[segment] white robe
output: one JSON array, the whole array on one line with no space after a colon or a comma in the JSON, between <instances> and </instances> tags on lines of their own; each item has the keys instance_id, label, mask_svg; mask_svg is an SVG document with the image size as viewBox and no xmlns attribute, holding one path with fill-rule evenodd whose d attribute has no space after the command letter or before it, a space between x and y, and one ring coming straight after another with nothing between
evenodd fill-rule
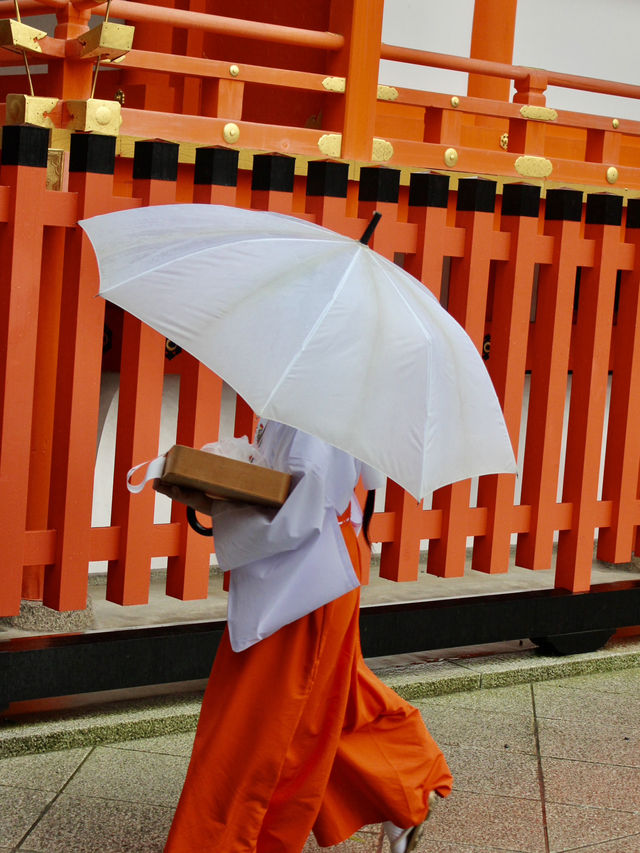
<instances>
[{"instance_id":1,"label":"white robe","mask_svg":"<svg viewBox=\"0 0 640 853\"><path fill-rule=\"evenodd\" d=\"M279 423L267 422L259 427L259 445L269 467L292 474L292 489L283 506L276 510L248 504L214 503L212 513L216 553L221 568L231 571L228 607L228 623L231 646L236 653L243 650L288 624L359 586L337 519L353 499L352 522L358 525L361 518L352 492L361 476L367 489L383 485L384 477L358 460L315 437Z\"/></svg>"}]
</instances>

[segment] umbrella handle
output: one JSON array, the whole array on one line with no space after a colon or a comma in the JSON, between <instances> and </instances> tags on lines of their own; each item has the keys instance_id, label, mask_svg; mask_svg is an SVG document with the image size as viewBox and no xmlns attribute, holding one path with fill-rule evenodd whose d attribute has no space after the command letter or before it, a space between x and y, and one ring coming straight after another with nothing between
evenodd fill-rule
<instances>
[{"instance_id":1,"label":"umbrella handle","mask_svg":"<svg viewBox=\"0 0 640 853\"><path fill-rule=\"evenodd\" d=\"M382 215L379 211L375 211L368 225L359 242L367 245L372 236L374 231L377 226Z\"/></svg>"},{"instance_id":2,"label":"umbrella handle","mask_svg":"<svg viewBox=\"0 0 640 853\"><path fill-rule=\"evenodd\" d=\"M187 521L192 529L201 535L210 537L213 535L212 531L212 527L206 527L199 522L196 516L196 513L193 507L187 505L186 511Z\"/></svg>"}]
</instances>

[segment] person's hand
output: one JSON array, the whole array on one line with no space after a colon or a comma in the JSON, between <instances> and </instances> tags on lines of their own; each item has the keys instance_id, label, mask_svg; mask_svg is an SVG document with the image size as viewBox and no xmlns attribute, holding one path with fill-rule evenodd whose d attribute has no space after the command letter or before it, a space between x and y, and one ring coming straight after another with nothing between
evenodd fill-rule
<instances>
[{"instance_id":1,"label":"person's hand","mask_svg":"<svg viewBox=\"0 0 640 853\"><path fill-rule=\"evenodd\" d=\"M189 489L174 485L169 485L162 482L158 479L154 479L153 484L154 490L168 497L173 501L179 502L192 507L197 511L210 516L213 500L204 493L195 489Z\"/></svg>"}]
</instances>

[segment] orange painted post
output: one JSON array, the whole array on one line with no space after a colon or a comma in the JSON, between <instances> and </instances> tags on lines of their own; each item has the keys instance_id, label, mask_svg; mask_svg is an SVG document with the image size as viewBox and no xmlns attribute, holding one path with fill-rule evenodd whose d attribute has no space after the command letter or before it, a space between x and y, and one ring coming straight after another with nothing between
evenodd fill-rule
<instances>
[{"instance_id":1,"label":"orange painted post","mask_svg":"<svg viewBox=\"0 0 640 853\"><path fill-rule=\"evenodd\" d=\"M295 159L287 156L272 154L256 154L253 159L253 165L251 191L251 209L266 210L291 215L293 214L293 203Z\"/></svg>"},{"instance_id":2,"label":"orange painted post","mask_svg":"<svg viewBox=\"0 0 640 853\"><path fill-rule=\"evenodd\" d=\"M347 163L327 161L311 161L308 165L308 171L306 185L306 213L312 215L316 223L332 229L340 233L350 234L355 238L359 238L362 230L358 221L346 216L346 207L349 183L348 178L349 167ZM361 581L364 586L369 583L370 577L371 550L367 545L361 532L358 540L361 562ZM360 483L355 493L362 507L367 494ZM362 429L366 428L363 422Z\"/></svg>"},{"instance_id":3,"label":"orange painted post","mask_svg":"<svg viewBox=\"0 0 640 853\"><path fill-rule=\"evenodd\" d=\"M436 297L440 299L444 259L447 254L447 234L451 230L447 225L447 219L449 199L449 176L432 173L412 173L410 180L408 207L408 221L417 226L415 253L406 254L404 268L414 277L423 282Z\"/></svg>"},{"instance_id":4,"label":"orange painted post","mask_svg":"<svg viewBox=\"0 0 640 853\"><path fill-rule=\"evenodd\" d=\"M608 194L591 194L587 197L585 237L594 241L593 265L582 269L580 281L577 314L573 335L573 369L564 479L563 501L573 504L571 529L560 531L558 543L555 586L577 592L587 591L590 586L595 530L598 526L597 516L600 464L607 393L607 381L617 270L621 265L621 237L622 197Z\"/></svg>"},{"instance_id":5,"label":"orange painted post","mask_svg":"<svg viewBox=\"0 0 640 853\"><path fill-rule=\"evenodd\" d=\"M44 602L47 606L61 610L83 609L86 605L92 502L97 435L104 318L104 301L97 298L98 272L94 254L89 242L80 228L73 228L67 233L63 286L52 460L52 484L49 513L49 527L57 531L55 564L46 568ZM69 190L78 196L77 219L105 213L116 206L112 197L115 138L74 133L71 138Z\"/></svg>"},{"instance_id":6,"label":"orange painted post","mask_svg":"<svg viewBox=\"0 0 640 853\"><path fill-rule=\"evenodd\" d=\"M0 249L3 261L0 267L0 427L0 492L3 508L0 517L1 540L3 544L3 582L0 586L0 615L13 615L20 611L28 497L28 480L35 372L43 232L42 216L46 186L46 169L49 132L42 128L23 126L4 126L2 133L0 183L8 188L8 221L1 226ZM30 215L23 214L28 208Z\"/></svg>"},{"instance_id":7,"label":"orange painted post","mask_svg":"<svg viewBox=\"0 0 640 853\"><path fill-rule=\"evenodd\" d=\"M385 513L393 514L393 536L391 540L382 542L380 566L379 573L381 577L396 581L414 581L418 579L419 572L420 550L424 512L422 501L418 502L395 482L387 479L385 502Z\"/></svg>"},{"instance_id":8,"label":"orange painted post","mask_svg":"<svg viewBox=\"0 0 640 853\"><path fill-rule=\"evenodd\" d=\"M61 313L61 297L64 262L65 228L45 228L43 238L41 279L32 427L27 512L27 530L46 530L48 525L48 512L50 492L52 443L55 402L57 359ZM22 598L29 600L43 600L45 565L24 566L22 592Z\"/></svg>"},{"instance_id":9,"label":"orange painted post","mask_svg":"<svg viewBox=\"0 0 640 853\"><path fill-rule=\"evenodd\" d=\"M120 87L124 92L126 106L138 109L170 111L175 111L175 92L172 82L172 76L167 72L151 72L124 68L121 76ZM135 21L134 45L137 50L159 51L168 55L172 54L174 30L169 26L130 17L132 11L125 8L121 16L128 22ZM168 12L174 5L173 0L154 0L153 7L160 7L157 14L162 15L163 7L167 7ZM113 8L111 15L117 17L118 12Z\"/></svg>"},{"instance_id":10,"label":"orange painted post","mask_svg":"<svg viewBox=\"0 0 640 853\"><path fill-rule=\"evenodd\" d=\"M197 448L218 439L220 416L222 380L208 369L184 352L178 357L186 360L180 375L179 407L176 443ZM187 525L184 507L175 502L172 506L171 521L180 525L178 554L168 558L166 591L168 595L184 600L203 599L207 597L209 580L210 556L212 549L211 539L198 535Z\"/></svg>"},{"instance_id":11,"label":"orange painted post","mask_svg":"<svg viewBox=\"0 0 640 853\"><path fill-rule=\"evenodd\" d=\"M158 452L165 358L165 338L132 316L125 313L124 319L113 497L112 524L121 528L119 558L108 563L107 600L122 604L143 604L148 602L151 561L154 552L153 534L155 495L151 488L132 496L126 489L126 472L132 465L154 458ZM136 142L134 158L134 196L144 204L167 204L175 201L178 158L178 144L156 141Z\"/></svg>"},{"instance_id":12,"label":"orange painted post","mask_svg":"<svg viewBox=\"0 0 640 853\"><path fill-rule=\"evenodd\" d=\"M346 78L346 85L343 103L339 105L334 96L326 99L326 127L334 131L342 132L341 159L371 162L374 135L384 0L332 0L331 7L330 27L333 32L344 34L346 41L345 47L329 61L329 73Z\"/></svg>"},{"instance_id":13,"label":"orange painted post","mask_svg":"<svg viewBox=\"0 0 640 853\"><path fill-rule=\"evenodd\" d=\"M295 159L290 157L268 154L254 155L251 188L251 208L293 215L293 200ZM246 402L238 395L236 403L234 434L240 437L245 435L251 440L254 434L258 419Z\"/></svg>"},{"instance_id":14,"label":"orange painted post","mask_svg":"<svg viewBox=\"0 0 640 853\"><path fill-rule=\"evenodd\" d=\"M516 564L534 570L551 568L555 531L558 527L557 498L572 322L575 285L577 268L590 260L590 245L585 245L581 235L582 193L574 190L553 189L547 192L545 207L545 234L553 239L553 256L550 264L542 264L539 275L535 326L532 342L531 362L532 368L522 486L521 504L531 506L530 529L517 537Z\"/></svg>"},{"instance_id":15,"label":"orange painted post","mask_svg":"<svg viewBox=\"0 0 640 853\"><path fill-rule=\"evenodd\" d=\"M383 167L361 167L360 174L358 205L357 212L361 222L363 232L376 211L381 214L381 219L369 242L369 246L377 252L393 262L397 256L415 252L417 229L412 223L399 221L399 208L400 170Z\"/></svg>"},{"instance_id":16,"label":"orange painted post","mask_svg":"<svg viewBox=\"0 0 640 853\"><path fill-rule=\"evenodd\" d=\"M422 502L418 502L390 479L387 483L385 511L394 513L394 542L383 542L379 576L398 581L412 581L418 578L420 552L420 524L423 513ZM397 237L402 237L402 223L397 223L400 176L399 170L371 167L363 167L360 173L358 215L365 227L376 210L382 214L382 218L369 245L393 261L395 251L403 248Z\"/></svg>"},{"instance_id":17,"label":"orange painted post","mask_svg":"<svg viewBox=\"0 0 640 853\"><path fill-rule=\"evenodd\" d=\"M449 291L448 310L466 330L480 351L483 343L490 267L495 245L493 226L496 192L496 182L477 179L460 179L458 189L456 225L466 230L464 257L452 259ZM465 570L467 539L467 521L470 499L470 481L463 481L436 491L433 496L433 509L442 510L442 528L440 538L429 543L427 571L441 577L462 577Z\"/></svg>"},{"instance_id":18,"label":"orange painted post","mask_svg":"<svg viewBox=\"0 0 640 853\"><path fill-rule=\"evenodd\" d=\"M347 163L319 160L309 162L306 185L306 193L305 212L312 217L317 224L330 228L340 233L349 234L355 238L359 238L359 223L354 222L353 218L347 216L347 200L349 185L348 175L349 167Z\"/></svg>"},{"instance_id":19,"label":"orange painted post","mask_svg":"<svg viewBox=\"0 0 640 853\"><path fill-rule=\"evenodd\" d=\"M505 63L512 63L516 19L517 0L475 0L470 51L470 57ZM508 101L510 96L510 80L476 74L469 74L467 96Z\"/></svg>"},{"instance_id":20,"label":"orange painted post","mask_svg":"<svg viewBox=\"0 0 640 853\"><path fill-rule=\"evenodd\" d=\"M240 80L215 79L204 79L202 87L202 114L219 117L231 121L242 119L245 86L244 82Z\"/></svg>"},{"instance_id":21,"label":"orange painted post","mask_svg":"<svg viewBox=\"0 0 640 853\"><path fill-rule=\"evenodd\" d=\"M181 112L195 115L206 114L201 105L203 81L196 77L176 75L173 80L175 88L175 100L177 109ZM188 30L177 30L173 32L172 46L174 54L178 54L190 57L202 57L206 55L204 43L204 31L195 28ZM188 5L190 11L201 13L206 13L207 0L189 0Z\"/></svg>"},{"instance_id":22,"label":"orange painted post","mask_svg":"<svg viewBox=\"0 0 640 853\"><path fill-rule=\"evenodd\" d=\"M47 76L47 95L65 99L85 99L90 97L93 74L93 63L76 58L71 55L50 64ZM70 42L88 31L91 14L91 10L78 8L76 4L70 2L56 9L57 24L54 31L54 37Z\"/></svg>"},{"instance_id":23,"label":"orange painted post","mask_svg":"<svg viewBox=\"0 0 640 853\"><path fill-rule=\"evenodd\" d=\"M640 398L636 391L640 382L640 199L629 199L626 218L625 240L634 247L634 269L622 271L616 318L606 456L603 478L602 500L612 502L612 525L599 529L597 557L601 560L617 563L629 561L633 550L637 553L640 549L634 542L638 521L635 508L639 493L638 486L640 455Z\"/></svg>"},{"instance_id":24,"label":"orange painted post","mask_svg":"<svg viewBox=\"0 0 640 853\"><path fill-rule=\"evenodd\" d=\"M550 82L546 71L535 69L529 69L529 73L515 80L515 86L516 92L513 99L514 103L518 103L539 106L545 106L546 102L546 91Z\"/></svg>"},{"instance_id":25,"label":"orange painted post","mask_svg":"<svg viewBox=\"0 0 640 853\"><path fill-rule=\"evenodd\" d=\"M428 106L425 108L424 131L423 136L424 142L440 145L445 144L450 147L459 147L461 138L463 115L454 108L432 107Z\"/></svg>"},{"instance_id":26,"label":"orange painted post","mask_svg":"<svg viewBox=\"0 0 640 853\"><path fill-rule=\"evenodd\" d=\"M510 235L509 259L497 265L492 307L489 357L486 363L502 406L514 450L517 454L524 393L525 371L535 265L540 255L538 228L540 187L520 184L506 184L503 191L501 217L503 230ZM474 538L472 569L492 573L509 571L511 536L514 531L513 511L516 476L507 474L480 477L478 491L478 505L488 508L487 534Z\"/></svg>"},{"instance_id":27,"label":"orange painted post","mask_svg":"<svg viewBox=\"0 0 640 853\"><path fill-rule=\"evenodd\" d=\"M239 151L221 147L206 147L196 149L194 177L193 198L194 203L234 205L236 201L238 177L238 163Z\"/></svg>"}]
</instances>

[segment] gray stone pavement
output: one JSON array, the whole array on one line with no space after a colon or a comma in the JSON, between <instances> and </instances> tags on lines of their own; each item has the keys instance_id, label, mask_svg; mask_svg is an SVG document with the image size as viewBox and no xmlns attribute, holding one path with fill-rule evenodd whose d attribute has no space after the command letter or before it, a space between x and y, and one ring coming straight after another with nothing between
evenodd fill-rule
<instances>
[{"instance_id":1,"label":"gray stone pavement","mask_svg":"<svg viewBox=\"0 0 640 853\"><path fill-rule=\"evenodd\" d=\"M455 780L453 795L436 806L418 853L472 853L479 850L548 853L577 850L598 853L640 853L640 637L612 641L600 652L563 658L547 658L520 644L370 660L379 676L419 707L427 725L449 761ZM162 850L186 770L201 694L200 690L7 718L0 724L0 849L34 853L151 853ZM345 853L389 853L378 826L365 828L350 840L331 849ZM304 853L320 850L310 837Z\"/></svg>"}]
</instances>

